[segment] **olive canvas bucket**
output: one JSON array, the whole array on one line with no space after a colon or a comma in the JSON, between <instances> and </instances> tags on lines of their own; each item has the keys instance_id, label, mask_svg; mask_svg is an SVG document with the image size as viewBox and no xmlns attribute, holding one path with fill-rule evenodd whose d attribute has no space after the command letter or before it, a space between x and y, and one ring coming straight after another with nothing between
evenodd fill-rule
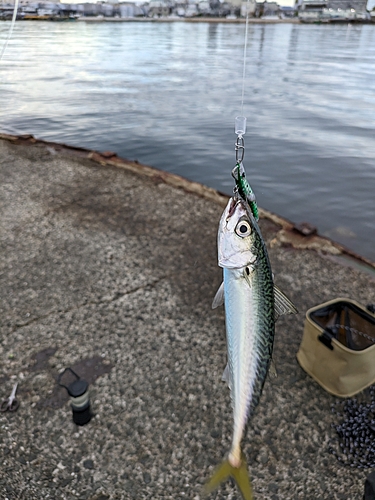
<instances>
[{"instance_id":1,"label":"olive canvas bucket","mask_svg":"<svg viewBox=\"0 0 375 500\"><path fill-rule=\"evenodd\" d=\"M341 397L350 397L364 389L375 382L375 314L358 303L350 299L338 298L309 309L306 314L303 337L297 355L297 359L302 368L326 390L331 394Z\"/></svg>"}]
</instances>

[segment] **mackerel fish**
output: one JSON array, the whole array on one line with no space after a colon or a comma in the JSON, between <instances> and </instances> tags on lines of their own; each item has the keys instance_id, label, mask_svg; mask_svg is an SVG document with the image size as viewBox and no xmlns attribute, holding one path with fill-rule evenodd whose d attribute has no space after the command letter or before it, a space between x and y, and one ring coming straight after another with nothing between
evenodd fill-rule
<instances>
[{"instance_id":1,"label":"mackerel fish","mask_svg":"<svg viewBox=\"0 0 375 500\"><path fill-rule=\"evenodd\" d=\"M218 265L223 268L223 282L214 299L212 307L214 308L224 303L227 344L228 365L224 371L223 378L229 384L233 413L233 430L231 447L227 456L206 485L205 492L210 493L223 481L233 476L244 500L253 500L251 484L249 479L246 460L241 448L241 444L247 422L253 414L259 402L265 380L271 364L275 330L275 321L279 315L299 312L288 298L274 285L271 267L266 247L257 223L248 204L237 194L230 199L221 217L218 233Z\"/></svg>"}]
</instances>

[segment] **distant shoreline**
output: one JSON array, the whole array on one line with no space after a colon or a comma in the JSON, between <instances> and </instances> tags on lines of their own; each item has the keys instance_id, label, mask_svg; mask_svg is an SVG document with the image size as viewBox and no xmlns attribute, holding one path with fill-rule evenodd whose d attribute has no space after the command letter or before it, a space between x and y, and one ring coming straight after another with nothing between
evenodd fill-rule
<instances>
[{"instance_id":1,"label":"distant shoreline","mask_svg":"<svg viewBox=\"0 0 375 500\"><path fill-rule=\"evenodd\" d=\"M228 24L239 24L246 23L246 18L237 18L231 19L216 17L162 17L158 18L152 17L130 17L126 18L97 16L84 16L73 19L65 18L38 17L36 16L18 20L18 21L59 22L86 22L91 23L114 22L145 22L168 23L176 22L197 23L206 23L217 24L221 23ZM367 19L332 19L323 21L319 20L310 21L302 20L297 17L279 19L277 18L248 18L249 24L298 24L302 25L321 24L327 25L336 24L374 24L374 21ZM9 19L0 19L0 21L9 21Z\"/></svg>"},{"instance_id":2,"label":"distant shoreline","mask_svg":"<svg viewBox=\"0 0 375 500\"><path fill-rule=\"evenodd\" d=\"M18 19L18 21L59 22L88 22L92 23L111 22L178 22L201 23L224 23L229 24L246 22L246 18L239 18L233 19L209 17L178 17L174 18L164 17L157 18L145 17L139 17L119 18L111 17L83 16L75 19L61 18L36 17L25 19ZM251 24L307 24L302 22L297 18L274 19L256 18L249 18L248 21ZM9 21L9 19L0 19L0 21Z\"/></svg>"},{"instance_id":3,"label":"distant shoreline","mask_svg":"<svg viewBox=\"0 0 375 500\"><path fill-rule=\"evenodd\" d=\"M80 17L75 20L79 22L161 22L177 22L200 23L221 23L232 24L245 23L247 19L243 18L230 19L224 18L203 17L171 18L166 17L156 18L141 17L127 18L101 17L103 18L93 17ZM303 21L295 17L293 18L278 19L256 18L249 18L248 20L249 24L298 24L302 25L321 24L327 25L338 24L375 24L370 20L353 19L349 20L343 19L337 20L333 19L325 22L319 21Z\"/></svg>"},{"instance_id":4,"label":"distant shoreline","mask_svg":"<svg viewBox=\"0 0 375 500\"><path fill-rule=\"evenodd\" d=\"M204 17L170 18L166 17L156 18L139 17L129 18L123 18L105 17L101 18L95 17L81 17L76 19L78 22L181 22L204 23L245 23L247 19L243 18L230 19L224 18ZM249 17L248 22L254 24L281 24L285 23L302 24L298 18L278 19L250 18Z\"/></svg>"}]
</instances>

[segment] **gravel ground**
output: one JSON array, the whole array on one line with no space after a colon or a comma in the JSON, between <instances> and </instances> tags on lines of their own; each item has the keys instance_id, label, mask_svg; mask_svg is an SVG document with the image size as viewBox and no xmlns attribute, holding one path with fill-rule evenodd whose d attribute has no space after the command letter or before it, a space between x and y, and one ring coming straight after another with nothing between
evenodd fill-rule
<instances>
[{"instance_id":1,"label":"gravel ground","mask_svg":"<svg viewBox=\"0 0 375 500\"><path fill-rule=\"evenodd\" d=\"M0 140L1 201L1 301L0 366L1 397L8 396L15 381L19 381L18 396L21 405L15 413L0 413L0 499L70 499L201 499L202 486L229 448L231 433L231 411L229 391L220 378L226 362L224 319L223 309L211 310L211 301L222 279L216 258L216 233L222 206L197 195L186 193L155 178L146 178L120 169L58 154L44 145L19 146ZM375 283L369 275L333 261L313 251L274 246L269 250L276 283L295 303L301 314L280 318L277 324L275 355L278 378L267 380L261 401L244 440L256 500L315 499L361 500L368 471L344 467L327 451L333 435L331 406L337 399L327 393L300 369L295 357L302 337L305 311L312 306L343 295L365 304L375 301ZM66 391L57 385L56 376L69 366L89 381L93 419L84 427L74 425ZM216 499L240 499L230 480L209 498ZM264 218L260 223L266 242L270 242L280 228Z\"/></svg>"}]
</instances>

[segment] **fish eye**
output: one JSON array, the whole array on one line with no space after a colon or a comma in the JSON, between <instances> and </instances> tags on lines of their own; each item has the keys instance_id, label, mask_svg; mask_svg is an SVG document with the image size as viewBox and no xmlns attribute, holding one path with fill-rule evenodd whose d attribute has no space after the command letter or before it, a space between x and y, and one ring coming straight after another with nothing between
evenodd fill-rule
<instances>
[{"instance_id":1,"label":"fish eye","mask_svg":"<svg viewBox=\"0 0 375 500\"><path fill-rule=\"evenodd\" d=\"M246 221L239 221L235 229L236 234L241 237L246 237L250 235L251 233L251 228L250 224Z\"/></svg>"}]
</instances>

